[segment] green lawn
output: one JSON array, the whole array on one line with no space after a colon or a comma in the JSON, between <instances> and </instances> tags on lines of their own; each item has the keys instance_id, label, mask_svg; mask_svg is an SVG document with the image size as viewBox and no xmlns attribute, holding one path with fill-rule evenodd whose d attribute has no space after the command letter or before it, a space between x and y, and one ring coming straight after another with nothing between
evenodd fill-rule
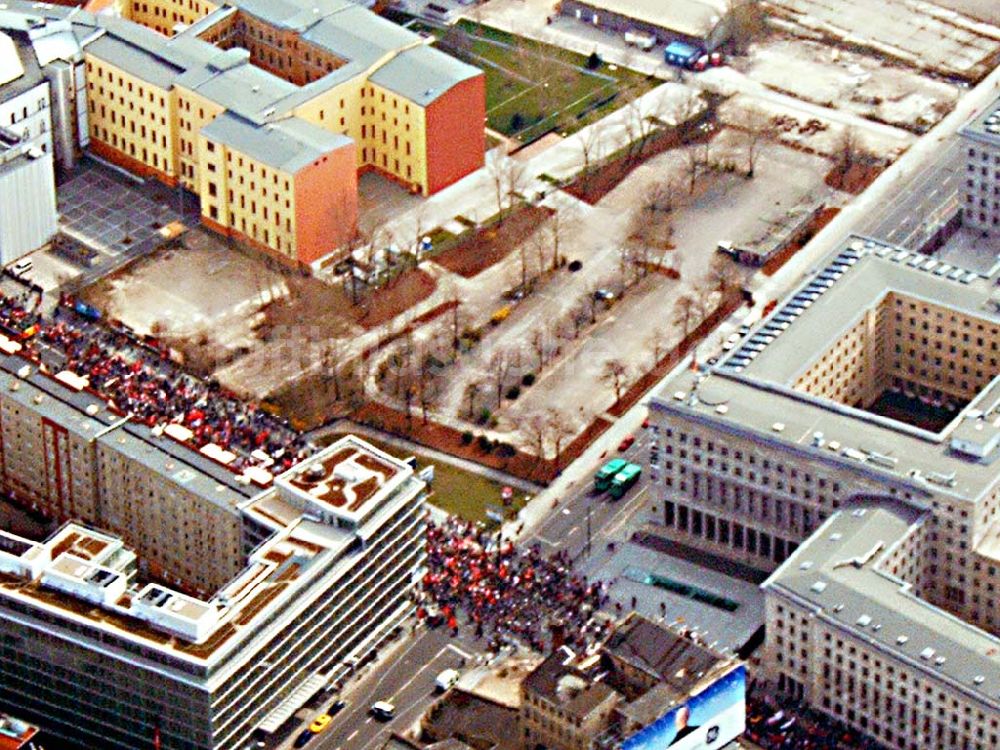
<instances>
[{"instance_id":1,"label":"green lawn","mask_svg":"<svg viewBox=\"0 0 1000 750\"><path fill-rule=\"evenodd\" d=\"M416 452L418 471L433 462L435 475L429 502L447 512L461 517L467 520L488 522L486 514L487 506L502 507L501 496L502 485L477 473L467 471L450 463L430 461L424 454ZM411 454L380 441L363 437L363 439L380 449L397 457L406 458ZM515 492L513 504L509 510L517 510L524 505L524 494ZM334 435L324 440L323 445L328 444L342 436Z\"/></svg>"},{"instance_id":2,"label":"green lawn","mask_svg":"<svg viewBox=\"0 0 1000 750\"><path fill-rule=\"evenodd\" d=\"M486 78L486 98L487 118L490 128L511 137L527 142L552 129L565 133L573 132L621 105L623 92L640 94L653 88L659 82L636 72L602 63L593 70L586 70L586 56L551 45L535 41L463 19L452 27L442 28L415 21L410 29L435 34L442 50L484 70Z\"/></svg>"}]
</instances>

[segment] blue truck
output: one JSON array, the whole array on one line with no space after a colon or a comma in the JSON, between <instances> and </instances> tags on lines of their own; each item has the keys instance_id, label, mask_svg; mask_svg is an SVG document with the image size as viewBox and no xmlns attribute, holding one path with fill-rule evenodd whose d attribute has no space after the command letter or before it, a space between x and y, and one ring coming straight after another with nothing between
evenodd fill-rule
<instances>
[{"instance_id":1,"label":"blue truck","mask_svg":"<svg viewBox=\"0 0 1000 750\"><path fill-rule=\"evenodd\" d=\"M704 54L702 50L696 46L679 41L673 41L667 45L664 51L664 59L667 64L689 69L693 69L698 61Z\"/></svg>"}]
</instances>

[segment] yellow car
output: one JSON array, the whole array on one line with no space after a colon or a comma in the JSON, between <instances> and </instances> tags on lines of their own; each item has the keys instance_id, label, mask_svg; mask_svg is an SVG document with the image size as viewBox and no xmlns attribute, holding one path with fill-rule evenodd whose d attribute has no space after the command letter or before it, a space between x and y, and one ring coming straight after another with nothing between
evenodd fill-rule
<instances>
[{"instance_id":1,"label":"yellow car","mask_svg":"<svg viewBox=\"0 0 1000 750\"><path fill-rule=\"evenodd\" d=\"M326 729L332 720L331 716L327 714L321 714L313 720L309 727L310 731L317 734L320 733Z\"/></svg>"}]
</instances>

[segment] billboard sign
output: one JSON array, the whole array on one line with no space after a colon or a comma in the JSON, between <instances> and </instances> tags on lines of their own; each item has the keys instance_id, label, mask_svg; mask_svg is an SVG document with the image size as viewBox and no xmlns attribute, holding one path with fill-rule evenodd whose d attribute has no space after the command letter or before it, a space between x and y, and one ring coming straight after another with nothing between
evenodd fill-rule
<instances>
[{"instance_id":1,"label":"billboard sign","mask_svg":"<svg viewBox=\"0 0 1000 750\"><path fill-rule=\"evenodd\" d=\"M740 665L680 705L674 707L667 713L623 742L620 750L714 750L722 747L743 733L746 725L746 668Z\"/></svg>"}]
</instances>

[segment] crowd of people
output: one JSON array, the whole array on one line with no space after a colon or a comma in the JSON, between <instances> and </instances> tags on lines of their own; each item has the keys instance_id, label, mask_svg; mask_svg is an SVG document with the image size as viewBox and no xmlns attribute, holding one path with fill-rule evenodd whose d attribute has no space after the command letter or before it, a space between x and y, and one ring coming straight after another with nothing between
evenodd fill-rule
<instances>
[{"instance_id":1,"label":"crowd of people","mask_svg":"<svg viewBox=\"0 0 1000 750\"><path fill-rule=\"evenodd\" d=\"M768 750L876 750L879 746L850 729L832 723L829 719L817 717L804 707L780 706L771 693L752 687L747 697L747 738Z\"/></svg>"},{"instance_id":2,"label":"crowd of people","mask_svg":"<svg viewBox=\"0 0 1000 750\"><path fill-rule=\"evenodd\" d=\"M569 557L564 551L544 556L538 546L522 550L469 522L452 518L441 525L429 524L427 532L427 572L424 576L417 616L431 625L441 622L457 633L460 615L475 629L476 636L488 639L492 651L511 641L543 652L548 652L554 639L581 649L606 635L610 620L592 617L608 601L606 587L575 573Z\"/></svg>"},{"instance_id":3,"label":"crowd of people","mask_svg":"<svg viewBox=\"0 0 1000 750\"><path fill-rule=\"evenodd\" d=\"M51 371L68 370L88 380L88 387L110 403L119 412L151 426L168 423L180 423L193 433L191 441L197 449L211 442L237 455L231 466L237 470L253 464L270 463L273 474L289 468L307 455L311 449L299 434L253 404L242 400L213 381L204 381L184 372L171 361L167 349L147 345L133 333L97 323L76 312L70 298L64 297L48 320L30 300L33 294L19 297L0 296L0 330L22 343L24 354L45 364Z\"/></svg>"}]
</instances>

